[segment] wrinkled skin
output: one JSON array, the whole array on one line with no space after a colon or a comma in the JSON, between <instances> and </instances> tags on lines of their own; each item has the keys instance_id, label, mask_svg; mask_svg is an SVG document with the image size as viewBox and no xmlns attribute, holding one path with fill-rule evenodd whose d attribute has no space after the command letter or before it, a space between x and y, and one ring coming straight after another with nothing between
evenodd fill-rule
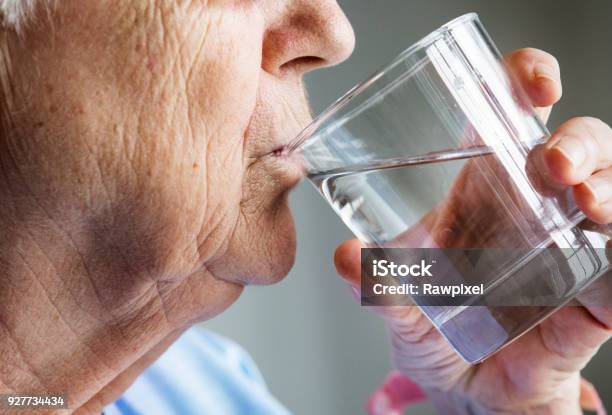
<instances>
[{"instance_id":1,"label":"wrinkled skin","mask_svg":"<svg viewBox=\"0 0 612 415\"><path fill-rule=\"evenodd\" d=\"M273 284L287 273L293 262L295 246L294 228L286 196L303 174L299 159L273 154L311 120L301 80L306 71L340 62L350 55L354 44L353 31L335 1L327 0L209 0L60 0L54 8L40 10L19 36L9 29L2 31L0 64L2 132L0 140L0 261L2 271L0 297L0 392L68 393L70 406L84 413L99 413L100 407L113 399L189 325L220 313L238 297L245 284Z\"/></svg>"},{"instance_id":2,"label":"wrinkled skin","mask_svg":"<svg viewBox=\"0 0 612 415\"><path fill-rule=\"evenodd\" d=\"M286 201L287 192L302 175L298 160L269 156L310 120L300 80L305 71L343 61L353 48L353 34L335 2L323 0L244 1L62 0L55 9L40 12L19 38L9 30L2 33L0 177L0 262L3 271L0 297L1 392L68 393L71 407L79 413L96 413L116 396L191 323L218 314L235 300L246 283L272 283L285 275L294 258L294 233ZM577 409L577 372L608 335L605 316L592 310L562 311L537 329L552 341L546 344L529 335L475 371L456 359L421 315L409 309L388 314L398 368L420 380L441 402L495 402L503 411L521 404L559 414L558 407ZM609 218L587 184L576 189L584 194L581 207L599 222ZM562 152L551 152L558 178L574 185L590 178L596 162L574 176L564 176ZM545 108L559 97L546 81L532 90L535 104ZM532 61L515 64L517 70L532 71ZM557 343L553 340L568 337L576 341ZM533 382L521 383L527 374Z\"/></svg>"},{"instance_id":3,"label":"wrinkled skin","mask_svg":"<svg viewBox=\"0 0 612 415\"><path fill-rule=\"evenodd\" d=\"M526 334L479 365L470 366L457 355L425 316L415 306L393 307L371 307L372 311L382 316L390 329L395 366L401 372L420 384L434 402L441 414L582 414L581 402L593 410L593 395L585 396L589 389L588 384L581 382L580 371L612 333L612 307L607 307L612 290L607 277L597 282L589 293L579 298L584 307L564 307ZM585 117L570 120L562 124L530 160L529 168L536 167L542 174L536 186L544 193L572 186L576 202L591 221L600 224L612 223L612 129L599 120ZM506 222L507 215L486 185L478 183L479 166L470 161L459 174L446 199L421 222L436 247L475 247L496 246L496 238L511 242L513 225ZM547 120L552 105L562 96L558 63L553 57L539 50L522 49L507 56L508 66L517 76L542 119ZM335 260L339 273L358 290L360 275L360 243L352 239L337 249ZM419 237L408 232L402 237L414 246L419 246ZM542 74L542 65L547 68Z\"/></svg>"}]
</instances>

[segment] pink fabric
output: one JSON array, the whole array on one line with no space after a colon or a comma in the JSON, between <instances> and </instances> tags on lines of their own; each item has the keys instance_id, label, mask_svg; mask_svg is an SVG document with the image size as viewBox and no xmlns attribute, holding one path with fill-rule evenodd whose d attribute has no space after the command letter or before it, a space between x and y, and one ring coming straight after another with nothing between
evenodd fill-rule
<instances>
[{"instance_id":1,"label":"pink fabric","mask_svg":"<svg viewBox=\"0 0 612 415\"><path fill-rule=\"evenodd\" d=\"M581 394L580 398L582 408L594 412L598 415L607 415L607 412L599 395L595 387L589 382L585 378L581 378Z\"/></svg>"},{"instance_id":2,"label":"pink fabric","mask_svg":"<svg viewBox=\"0 0 612 415\"><path fill-rule=\"evenodd\" d=\"M366 404L366 410L369 415L401 415L406 407L427 400L427 396L417 384L407 377L396 371L392 371L388 376L382 385L371 395ZM583 377L581 380L581 394L580 398L583 409L592 411L599 415L608 415L600 397L594 386Z\"/></svg>"},{"instance_id":3,"label":"pink fabric","mask_svg":"<svg viewBox=\"0 0 612 415\"><path fill-rule=\"evenodd\" d=\"M427 398L425 394L417 384L407 377L396 371L392 371L388 376L382 385L371 395L366 404L366 410L369 415L400 415L406 407L426 400Z\"/></svg>"}]
</instances>

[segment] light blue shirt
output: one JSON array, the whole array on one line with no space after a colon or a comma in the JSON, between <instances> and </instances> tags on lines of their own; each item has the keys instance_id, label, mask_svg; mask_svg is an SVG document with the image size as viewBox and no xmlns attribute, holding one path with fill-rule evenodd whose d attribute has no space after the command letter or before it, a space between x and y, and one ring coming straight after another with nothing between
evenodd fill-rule
<instances>
[{"instance_id":1,"label":"light blue shirt","mask_svg":"<svg viewBox=\"0 0 612 415\"><path fill-rule=\"evenodd\" d=\"M240 346L220 336L198 328L192 328L185 333L125 391L121 398L104 408L104 415L259 415L287 415L290 413L269 392L259 371L253 361Z\"/></svg>"}]
</instances>

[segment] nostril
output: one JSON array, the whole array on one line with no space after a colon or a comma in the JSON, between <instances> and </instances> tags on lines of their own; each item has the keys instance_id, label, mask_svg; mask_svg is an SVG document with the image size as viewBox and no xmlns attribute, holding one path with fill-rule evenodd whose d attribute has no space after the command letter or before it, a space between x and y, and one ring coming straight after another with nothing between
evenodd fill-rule
<instances>
[{"instance_id":1,"label":"nostril","mask_svg":"<svg viewBox=\"0 0 612 415\"><path fill-rule=\"evenodd\" d=\"M280 66L280 71L283 72L294 69L299 69L302 71L308 70L314 68L325 66L328 62L324 59L319 57L313 56L304 56L295 58L287 62Z\"/></svg>"}]
</instances>

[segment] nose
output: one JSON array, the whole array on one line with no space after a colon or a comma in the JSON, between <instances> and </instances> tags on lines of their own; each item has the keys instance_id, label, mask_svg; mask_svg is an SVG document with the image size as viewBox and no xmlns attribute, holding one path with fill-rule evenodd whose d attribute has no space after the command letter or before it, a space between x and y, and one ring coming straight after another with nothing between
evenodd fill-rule
<instances>
[{"instance_id":1,"label":"nose","mask_svg":"<svg viewBox=\"0 0 612 415\"><path fill-rule=\"evenodd\" d=\"M354 32L347 18L335 0L270 0L266 9L266 30L263 47L262 68L272 74L281 76L289 72L294 72L300 75L317 68L338 64L348 58L354 49L355 39Z\"/></svg>"}]
</instances>

